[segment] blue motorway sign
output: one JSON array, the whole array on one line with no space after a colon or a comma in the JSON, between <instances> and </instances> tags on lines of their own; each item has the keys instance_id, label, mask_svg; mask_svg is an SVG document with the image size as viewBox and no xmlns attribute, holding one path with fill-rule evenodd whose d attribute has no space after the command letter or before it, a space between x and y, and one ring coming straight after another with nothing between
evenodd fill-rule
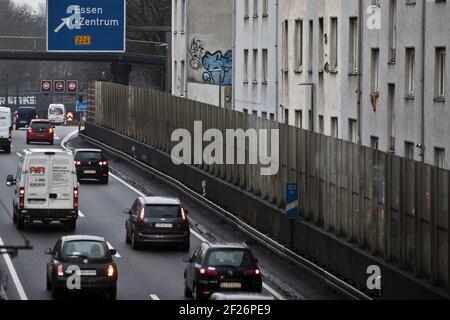
<instances>
[{"instance_id":1,"label":"blue motorway sign","mask_svg":"<svg viewBox=\"0 0 450 320\"><path fill-rule=\"evenodd\" d=\"M298 184L294 183L288 183L286 186L286 211L288 218L295 218L299 217L299 208L298 193L299 195L298 188Z\"/></svg>"},{"instance_id":2,"label":"blue motorway sign","mask_svg":"<svg viewBox=\"0 0 450 320\"><path fill-rule=\"evenodd\" d=\"M76 112L87 112L88 110L88 106L87 101L82 101L84 102L77 101L76 104Z\"/></svg>"},{"instance_id":3,"label":"blue motorway sign","mask_svg":"<svg viewBox=\"0 0 450 320\"><path fill-rule=\"evenodd\" d=\"M60 52L125 52L126 4L126 0L47 0L47 51Z\"/></svg>"}]
</instances>

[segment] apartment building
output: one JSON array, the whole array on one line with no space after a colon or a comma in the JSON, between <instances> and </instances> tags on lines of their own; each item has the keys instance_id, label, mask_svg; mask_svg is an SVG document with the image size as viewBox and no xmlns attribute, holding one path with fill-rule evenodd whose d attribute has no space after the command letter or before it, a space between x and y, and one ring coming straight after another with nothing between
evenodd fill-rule
<instances>
[{"instance_id":1,"label":"apartment building","mask_svg":"<svg viewBox=\"0 0 450 320\"><path fill-rule=\"evenodd\" d=\"M198 101L231 109L232 103L233 59L233 0L172 0L172 94Z\"/></svg>"},{"instance_id":2,"label":"apartment building","mask_svg":"<svg viewBox=\"0 0 450 320\"><path fill-rule=\"evenodd\" d=\"M448 81L450 73L447 50L450 44L450 1L436 0L420 1L406 0L284 0L282 22L282 43L283 97L281 103L285 110L285 121L293 125L343 139L352 141L427 163L450 169L450 114ZM358 101L358 87L361 93Z\"/></svg>"},{"instance_id":3,"label":"apartment building","mask_svg":"<svg viewBox=\"0 0 450 320\"><path fill-rule=\"evenodd\" d=\"M281 76L281 37L282 33L281 28L282 4L284 0L234 0L235 9L234 26L234 46L235 58L233 62L234 76L233 109L266 118L282 121L283 117Z\"/></svg>"}]
</instances>

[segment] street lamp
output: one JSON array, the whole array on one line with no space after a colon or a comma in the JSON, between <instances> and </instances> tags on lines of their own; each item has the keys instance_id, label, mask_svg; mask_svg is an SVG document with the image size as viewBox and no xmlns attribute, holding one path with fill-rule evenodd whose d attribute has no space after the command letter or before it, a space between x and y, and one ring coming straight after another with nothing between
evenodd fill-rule
<instances>
[{"instance_id":1,"label":"street lamp","mask_svg":"<svg viewBox=\"0 0 450 320\"><path fill-rule=\"evenodd\" d=\"M314 132L315 132L315 101L316 87L315 83L309 82L307 83L300 83L299 86L310 86L311 88L311 114L312 112L311 131Z\"/></svg>"}]
</instances>

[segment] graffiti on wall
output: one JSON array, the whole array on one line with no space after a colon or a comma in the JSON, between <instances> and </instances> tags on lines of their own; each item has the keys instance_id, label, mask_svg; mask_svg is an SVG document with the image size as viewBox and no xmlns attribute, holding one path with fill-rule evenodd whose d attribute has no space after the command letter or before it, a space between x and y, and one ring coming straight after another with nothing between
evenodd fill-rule
<instances>
[{"instance_id":1,"label":"graffiti on wall","mask_svg":"<svg viewBox=\"0 0 450 320\"><path fill-rule=\"evenodd\" d=\"M232 50L228 50L225 52L218 50L213 52L207 51L205 53L205 48L202 41L193 38L190 48L190 54L191 56L190 65L194 70L198 70L202 69L201 81L214 84L231 85L232 83Z\"/></svg>"}]
</instances>

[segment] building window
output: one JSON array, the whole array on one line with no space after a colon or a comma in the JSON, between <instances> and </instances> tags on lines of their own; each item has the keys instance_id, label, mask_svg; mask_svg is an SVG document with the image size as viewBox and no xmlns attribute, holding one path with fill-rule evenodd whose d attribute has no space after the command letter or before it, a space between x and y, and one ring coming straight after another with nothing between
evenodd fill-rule
<instances>
[{"instance_id":1,"label":"building window","mask_svg":"<svg viewBox=\"0 0 450 320\"><path fill-rule=\"evenodd\" d=\"M267 84L268 80L268 51L267 49L263 49L262 52L262 80L263 84Z\"/></svg>"},{"instance_id":2,"label":"building window","mask_svg":"<svg viewBox=\"0 0 450 320\"><path fill-rule=\"evenodd\" d=\"M338 20L336 17L332 17L331 20L330 28L331 44L330 61L330 65L331 71L337 71L338 65Z\"/></svg>"},{"instance_id":3,"label":"building window","mask_svg":"<svg viewBox=\"0 0 450 320\"><path fill-rule=\"evenodd\" d=\"M407 48L406 51L406 96L409 97L414 97L415 91L415 72L416 74L415 65L415 49L413 48Z\"/></svg>"},{"instance_id":4,"label":"building window","mask_svg":"<svg viewBox=\"0 0 450 320\"><path fill-rule=\"evenodd\" d=\"M389 151L394 152L395 152L395 120L396 116L395 109L395 84L388 84L388 114L387 112L388 129Z\"/></svg>"},{"instance_id":5,"label":"building window","mask_svg":"<svg viewBox=\"0 0 450 320\"><path fill-rule=\"evenodd\" d=\"M274 113L270 113L270 120L273 120L271 121L275 120L275 116Z\"/></svg>"},{"instance_id":6,"label":"building window","mask_svg":"<svg viewBox=\"0 0 450 320\"><path fill-rule=\"evenodd\" d=\"M249 17L249 1L251 0L244 0L244 19L248 19Z\"/></svg>"},{"instance_id":7,"label":"building window","mask_svg":"<svg viewBox=\"0 0 450 320\"><path fill-rule=\"evenodd\" d=\"M175 86L174 91L175 95L177 95L179 91L179 86L180 86L179 82L178 73L178 62L176 61L174 62L173 73L173 78L175 81Z\"/></svg>"},{"instance_id":8,"label":"building window","mask_svg":"<svg viewBox=\"0 0 450 320\"><path fill-rule=\"evenodd\" d=\"M176 32L178 29L178 0L174 0L173 11L173 24L174 22L173 30L176 34Z\"/></svg>"},{"instance_id":9,"label":"building window","mask_svg":"<svg viewBox=\"0 0 450 320\"><path fill-rule=\"evenodd\" d=\"M414 152L415 148L414 143L405 141L405 158L409 159L414 160Z\"/></svg>"},{"instance_id":10,"label":"building window","mask_svg":"<svg viewBox=\"0 0 450 320\"><path fill-rule=\"evenodd\" d=\"M357 120L353 119L349 119L349 135L348 139L353 143L357 143Z\"/></svg>"},{"instance_id":11,"label":"building window","mask_svg":"<svg viewBox=\"0 0 450 320\"><path fill-rule=\"evenodd\" d=\"M319 115L319 132L320 134L324 134L324 119L323 115Z\"/></svg>"},{"instance_id":12,"label":"building window","mask_svg":"<svg viewBox=\"0 0 450 320\"><path fill-rule=\"evenodd\" d=\"M299 128L302 128L302 110L296 110L295 113L295 126Z\"/></svg>"},{"instance_id":13,"label":"building window","mask_svg":"<svg viewBox=\"0 0 450 320\"><path fill-rule=\"evenodd\" d=\"M378 48L374 48L371 52L371 93L374 93L379 91L379 50Z\"/></svg>"},{"instance_id":14,"label":"building window","mask_svg":"<svg viewBox=\"0 0 450 320\"><path fill-rule=\"evenodd\" d=\"M379 148L379 138L375 136L371 136L370 139L370 145L373 150L378 150Z\"/></svg>"},{"instance_id":15,"label":"building window","mask_svg":"<svg viewBox=\"0 0 450 320\"><path fill-rule=\"evenodd\" d=\"M313 117L312 110L308 110L308 116L309 124L309 128L308 128L311 132L313 129L313 124L314 120Z\"/></svg>"},{"instance_id":16,"label":"building window","mask_svg":"<svg viewBox=\"0 0 450 320\"><path fill-rule=\"evenodd\" d=\"M258 116L258 111L257 110L253 110L252 113L253 116Z\"/></svg>"},{"instance_id":17,"label":"building window","mask_svg":"<svg viewBox=\"0 0 450 320\"><path fill-rule=\"evenodd\" d=\"M284 111L285 117L285 124L287 124L288 126L289 122L289 109L285 109L285 113Z\"/></svg>"},{"instance_id":18,"label":"building window","mask_svg":"<svg viewBox=\"0 0 450 320\"><path fill-rule=\"evenodd\" d=\"M436 51L436 86L435 84L436 90L436 95L435 93L436 98L441 99L445 99L446 81L445 77L446 65L445 60L446 62L446 49L444 48L437 48Z\"/></svg>"},{"instance_id":19,"label":"building window","mask_svg":"<svg viewBox=\"0 0 450 320\"><path fill-rule=\"evenodd\" d=\"M243 113L248 114L248 109L245 109L244 107L243 112Z\"/></svg>"},{"instance_id":20,"label":"building window","mask_svg":"<svg viewBox=\"0 0 450 320\"><path fill-rule=\"evenodd\" d=\"M253 0L253 18L257 18L258 17L258 13L259 9L258 6L259 0Z\"/></svg>"},{"instance_id":21,"label":"building window","mask_svg":"<svg viewBox=\"0 0 450 320\"><path fill-rule=\"evenodd\" d=\"M259 50L255 49L253 51L253 74L252 72L253 78L253 83L255 83L256 84L258 79L257 79L258 61L258 51Z\"/></svg>"},{"instance_id":22,"label":"building window","mask_svg":"<svg viewBox=\"0 0 450 320\"><path fill-rule=\"evenodd\" d=\"M262 11L263 17L267 17L268 15L268 0L263 0L263 13Z\"/></svg>"},{"instance_id":23,"label":"building window","mask_svg":"<svg viewBox=\"0 0 450 320\"><path fill-rule=\"evenodd\" d=\"M244 82L248 82L248 66L249 52L246 48L244 51Z\"/></svg>"},{"instance_id":24,"label":"building window","mask_svg":"<svg viewBox=\"0 0 450 320\"><path fill-rule=\"evenodd\" d=\"M296 20L295 23L295 35L294 39L295 53L295 71L301 71L303 64L303 20Z\"/></svg>"},{"instance_id":25,"label":"building window","mask_svg":"<svg viewBox=\"0 0 450 320\"><path fill-rule=\"evenodd\" d=\"M436 166L440 168L444 168L445 166L445 149L439 148L435 148L435 166Z\"/></svg>"},{"instance_id":26,"label":"building window","mask_svg":"<svg viewBox=\"0 0 450 320\"><path fill-rule=\"evenodd\" d=\"M324 22L323 18L319 18L319 25L318 44L318 72L322 72L323 71L324 63Z\"/></svg>"},{"instance_id":27,"label":"building window","mask_svg":"<svg viewBox=\"0 0 450 320\"><path fill-rule=\"evenodd\" d=\"M262 112L262 118L267 119L267 112Z\"/></svg>"},{"instance_id":28,"label":"building window","mask_svg":"<svg viewBox=\"0 0 450 320\"><path fill-rule=\"evenodd\" d=\"M289 54L288 49L289 51L289 43L288 45L289 37L289 21L287 20L285 20L283 24L283 67L284 71L288 71L288 62Z\"/></svg>"},{"instance_id":29,"label":"building window","mask_svg":"<svg viewBox=\"0 0 450 320\"><path fill-rule=\"evenodd\" d=\"M351 17L349 21L349 63L350 73L357 73L358 69L358 18L354 17Z\"/></svg>"},{"instance_id":30,"label":"building window","mask_svg":"<svg viewBox=\"0 0 450 320\"><path fill-rule=\"evenodd\" d=\"M313 63L314 43L314 25L313 20L310 20L309 23L309 33L308 56L308 71L311 72L312 72L313 68Z\"/></svg>"},{"instance_id":31,"label":"building window","mask_svg":"<svg viewBox=\"0 0 450 320\"><path fill-rule=\"evenodd\" d=\"M338 138L338 118L336 117L332 117L331 120L331 136L334 138Z\"/></svg>"},{"instance_id":32,"label":"building window","mask_svg":"<svg viewBox=\"0 0 450 320\"><path fill-rule=\"evenodd\" d=\"M180 74L180 78L181 82L180 87L180 96L184 96L185 92L185 61L181 61L181 64L180 69L181 67Z\"/></svg>"},{"instance_id":33,"label":"building window","mask_svg":"<svg viewBox=\"0 0 450 320\"><path fill-rule=\"evenodd\" d=\"M397 21L397 0L390 0L389 5L389 60L392 64L396 61L396 43Z\"/></svg>"},{"instance_id":34,"label":"building window","mask_svg":"<svg viewBox=\"0 0 450 320\"><path fill-rule=\"evenodd\" d=\"M185 14L186 4L186 0L181 0L180 20L180 32L182 32L182 34L185 30Z\"/></svg>"}]
</instances>

